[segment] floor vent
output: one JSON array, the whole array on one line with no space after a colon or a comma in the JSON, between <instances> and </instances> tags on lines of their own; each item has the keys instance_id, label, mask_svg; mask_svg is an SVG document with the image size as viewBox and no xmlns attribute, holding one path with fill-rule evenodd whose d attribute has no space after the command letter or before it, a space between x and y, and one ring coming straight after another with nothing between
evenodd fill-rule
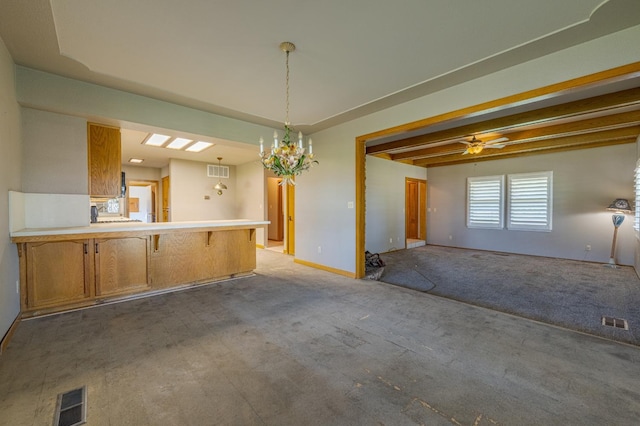
<instances>
[{"instance_id":1,"label":"floor vent","mask_svg":"<svg viewBox=\"0 0 640 426\"><path fill-rule=\"evenodd\" d=\"M602 318L602 325L604 326L608 326L621 329L628 330L628 324L627 320L623 319L616 318L604 316Z\"/></svg>"},{"instance_id":2,"label":"floor vent","mask_svg":"<svg viewBox=\"0 0 640 426\"><path fill-rule=\"evenodd\" d=\"M54 422L54 426L72 426L81 425L86 423L86 386L66 392L58 395Z\"/></svg>"}]
</instances>

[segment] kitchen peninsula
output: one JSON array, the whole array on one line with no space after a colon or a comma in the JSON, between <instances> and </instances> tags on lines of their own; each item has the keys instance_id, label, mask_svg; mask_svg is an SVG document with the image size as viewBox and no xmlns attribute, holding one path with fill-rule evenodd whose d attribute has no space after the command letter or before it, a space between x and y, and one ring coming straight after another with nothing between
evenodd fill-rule
<instances>
[{"instance_id":1,"label":"kitchen peninsula","mask_svg":"<svg viewBox=\"0 0 640 426\"><path fill-rule=\"evenodd\" d=\"M135 222L90 224L89 226L40 228L24 228L11 232L11 241L17 245L20 263L21 309L23 318L57 312L140 296L155 294L223 279L251 274L256 266L256 229L270 223L265 221L237 220L147 223Z\"/></svg>"}]
</instances>

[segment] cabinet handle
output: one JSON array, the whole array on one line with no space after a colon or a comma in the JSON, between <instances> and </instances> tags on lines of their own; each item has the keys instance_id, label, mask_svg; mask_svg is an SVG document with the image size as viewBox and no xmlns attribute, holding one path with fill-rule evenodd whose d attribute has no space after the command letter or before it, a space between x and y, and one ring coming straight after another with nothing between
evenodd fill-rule
<instances>
[{"instance_id":1,"label":"cabinet handle","mask_svg":"<svg viewBox=\"0 0 640 426\"><path fill-rule=\"evenodd\" d=\"M98 254L99 252L99 248L98 250L99 244L97 243L95 243L95 253Z\"/></svg>"},{"instance_id":2,"label":"cabinet handle","mask_svg":"<svg viewBox=\"0 0 640 426\"><path fill-rule=\"evenodd\" d=\"M88 254L88 244L86 243L83 244L84 248L84 253L85 255Z\"/></svg>"}]
</instances>

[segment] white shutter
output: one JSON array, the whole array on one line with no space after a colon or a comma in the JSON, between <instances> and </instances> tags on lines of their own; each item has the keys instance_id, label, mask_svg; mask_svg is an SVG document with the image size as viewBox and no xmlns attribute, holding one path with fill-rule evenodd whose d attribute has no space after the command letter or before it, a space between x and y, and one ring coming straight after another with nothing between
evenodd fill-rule
<instances>
[{"instance_id":1,"label":"white shutter","mask_svg":"<svg viewBox=\"0 0 640 426\"><path fill-rule=\"evenodd\" d=\"M467 227L471 228L502 229L504 225L504 218L503 214L504 208L504 176L490 176L488 177L471 177L467 178Z\"/></svg>"},{"instance_id":2,"label":"white shutter","mask_svg":"<svg viewBox=\"0 0 640 426\"><path fill-rule=\"evenodd\" d=\"M634 184L635 192L635 202L634 223L634 228L636 231L640 231L640 160L636 163L635 174Z\"/></svg>"},{"instance_id":3,"label":"white shutter","mask_svg":"<svg viewBox=\"0 0 640 426\"><path fill-rule=\"evenodd\" d=\"M508 208L508 219L507 228L513 230L544 231L550 231L552 227L552 172L545 172L508 175L508 182L509 199Z\"/></svg>"}]
</instances>

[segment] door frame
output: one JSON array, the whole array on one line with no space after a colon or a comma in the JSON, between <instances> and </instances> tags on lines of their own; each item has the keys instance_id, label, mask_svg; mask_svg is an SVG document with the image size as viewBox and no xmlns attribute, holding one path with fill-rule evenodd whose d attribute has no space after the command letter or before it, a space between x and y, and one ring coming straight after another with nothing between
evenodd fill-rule
<instances>
[{"instance_id":1,"label":"door frame","mask_svg":"<svg viewBox=\"0 0 640 426\"><path fill-rule=\"evenodd\" d=\"M286 221L285 238L284 253L291 255L295 255L295 185L286 185Z\"/></svg>"},{"instance_id":2,"label":"door frame","mask_svg":"<svg viewBox=\"0 0 640 426\"><path fill-rule=\"evenodd\" d=\"M133 179L127 182L127 187L135 186L142 187L151 186L151 193L152 209L154 217L154 222L158 222L159 214L158 192L159 188L159 181L155 180ZM127 191L127 201L125 205L126 207L126 215L129 216L129 191Z\"/></svg>"},{"instance_id":3,"label":"door frame","mask_svg":"<svg viewBox=\"0 0 640 426\"><path fill-rule=\"evenodd\" d=\"M408 239L408 216L409 212L408 205L409 200L407 190L409 182L415 182L418 187L418 198L417 202L418 214L418 240L424 240L426 243L427 235L426 212L427 186L427 180L416 178L405 177L405 248L408 247L407 241Z\"/></svg>"}]
</instances>

